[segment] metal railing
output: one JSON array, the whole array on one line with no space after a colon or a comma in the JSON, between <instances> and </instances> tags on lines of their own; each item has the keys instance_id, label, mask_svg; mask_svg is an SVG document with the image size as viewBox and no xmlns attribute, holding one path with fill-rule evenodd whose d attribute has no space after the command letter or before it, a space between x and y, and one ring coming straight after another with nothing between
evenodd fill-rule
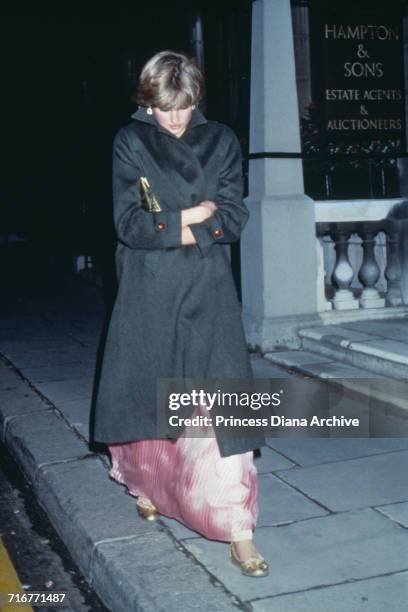
<instances>
[{"instance_id":1,"label":"metal railing","mask_svg":"<svg viewBox=\"0 0 408 612\"><path fill-rule=\"evenodd\" d=\"M301 159L303 163L305 193L313 199L329 199L382 198L391 198L402 197L408 193L408 153L380 153L359 154L348 153L309 155L299 152L260 152L248 154L248 160L269 158L274 159Z\"/></svg>"}]
</instances>

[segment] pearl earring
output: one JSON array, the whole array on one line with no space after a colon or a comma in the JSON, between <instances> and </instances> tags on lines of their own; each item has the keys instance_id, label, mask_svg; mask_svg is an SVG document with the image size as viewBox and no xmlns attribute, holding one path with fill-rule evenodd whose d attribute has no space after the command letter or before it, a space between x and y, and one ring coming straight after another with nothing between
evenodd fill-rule
<instances>
[{"instance_id":1,"label":"pearl earring","mask_svg":"<svg viewBox=\"0 0 408 612\"><path fill-rule=\"evenodd\" d=\"M146 114L152 115L153 112L151 107L149 106L146 111L148 113Z\"/></svg>"},{"instance_id":2,"label":"pearl earring","mask_svg":"<svg viewBox=\"0 0 408 612\"><path fill-rule=\"evenodd\" d=\"M192 106L193 111L196 107L195 103L193 106L192 104Z\"/></svg>"}]
</instances>

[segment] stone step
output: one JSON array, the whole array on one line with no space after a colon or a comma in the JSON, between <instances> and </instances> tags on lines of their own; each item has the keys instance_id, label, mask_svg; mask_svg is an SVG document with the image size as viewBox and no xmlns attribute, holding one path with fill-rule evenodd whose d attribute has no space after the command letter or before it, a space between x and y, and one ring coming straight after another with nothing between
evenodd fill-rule
<instances>
[{"instance_id":1,"label":"stone step","mask_svg":"<svg viewBox=\"0 0 408 612\"><path fill-rule=\"evenodd\" d=\"M274 364L291 371L341 385L346 388L371 398L394 409L405 418L408 412L408 380L391 378L366 369L357 367L329 356L303 349L265 353L264 358Z\"/></svg>"},{"instance_id":2,"label":"stone step","mask_svg":"<svg viewBox=\"0 0 408 612\"><path fill-rule=\"evenodd\" d=\"M373 325L370 329L371 333L367 333L343 326L327 325L300 330L299 335L302 341L303 350L322 356L326 360L333 360L365 370L377 375L399 379L408 379L408 325L405 321L396 328L391 327L391 321L389 326L395 333L393 337L385 337L385 331ZM358 328L361 329L361 322ZM388 324L383 322L383 326Z\"/></svg>"}]
</instances>

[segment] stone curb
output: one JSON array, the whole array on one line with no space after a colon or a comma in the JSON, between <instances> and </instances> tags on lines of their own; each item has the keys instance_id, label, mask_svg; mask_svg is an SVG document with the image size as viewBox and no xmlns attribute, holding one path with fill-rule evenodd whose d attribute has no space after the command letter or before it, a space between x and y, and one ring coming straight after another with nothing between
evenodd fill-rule
<instances>
[{"instance_id":1,"label":"stone curb","mask_svg":"<svg viewBox=\"0 0 408 612\"><path fill-rule=\"evenodd\" d=\"M206 570L174 535L163 520L152 524L142 520L137 513L134 499L108 477L108 467L102 457L89 451L87 444L66 422L52 405L44 399L0 355L0 436L18 465L32 485L38 501L89 583L106 606L115 612L177 610L230 612L234 610L249 610L247 606L226 589L211 573ZM12 396L17 398L13 409Z\"/></svg>"}]
</instances>

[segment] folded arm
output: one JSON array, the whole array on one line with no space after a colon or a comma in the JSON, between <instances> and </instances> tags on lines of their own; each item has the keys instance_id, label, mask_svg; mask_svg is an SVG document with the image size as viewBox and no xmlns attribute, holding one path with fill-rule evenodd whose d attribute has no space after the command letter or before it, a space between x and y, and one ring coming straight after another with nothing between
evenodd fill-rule
<instances>
[{"instance_id":1,"label":"folded arm","mask_svg":"<svg viewBox=\"0 0 408 612\"><path fill-rule=\"evenodd\" d=\"M215 200L216 208L211 216L198 222L191 223L189 227L201 252L202 256L206 256L214 243L230 243L238 240L243 229L248 219L249 213L243 201L242 157L239 143L235 135L230 129L226 128L225 138L230 139L222 165Z\"/></svg>"},{"instance_id":2,"label":"folded arm","mask_svg":"<svg viewBox=\"0 0 408 612\"><path fill-rule=\"evenodd\" d=\"M242 163L240 147L235 135L231 132L231 141L228 148L220 175L216 202L206 201L187 209L156 212L146 212L140 205L139 179L144 173L138 166L135 156L131 149L125 130L121 129L115 137L113 149L113 187L114 221L116 232L119 240L131 248L151 249L177 247L196 244L204 257L215 242L232 242L238 239L248 217L248 212L242 200Z\"/></svg>"},{"instance_id":3,"label":"folded arm","mask_svg":"<svg viewBox=\"0 0 408 612\"><path fill-rule=\"evenodd\" d=\"M189 226L192 224L198 224L204 222L212 216L217 208L214 202L207 200L194 207L183 210L181 214L182 234L182 245L195 245L196 241L195 237Z\"/></svg>"}]
</instances>

